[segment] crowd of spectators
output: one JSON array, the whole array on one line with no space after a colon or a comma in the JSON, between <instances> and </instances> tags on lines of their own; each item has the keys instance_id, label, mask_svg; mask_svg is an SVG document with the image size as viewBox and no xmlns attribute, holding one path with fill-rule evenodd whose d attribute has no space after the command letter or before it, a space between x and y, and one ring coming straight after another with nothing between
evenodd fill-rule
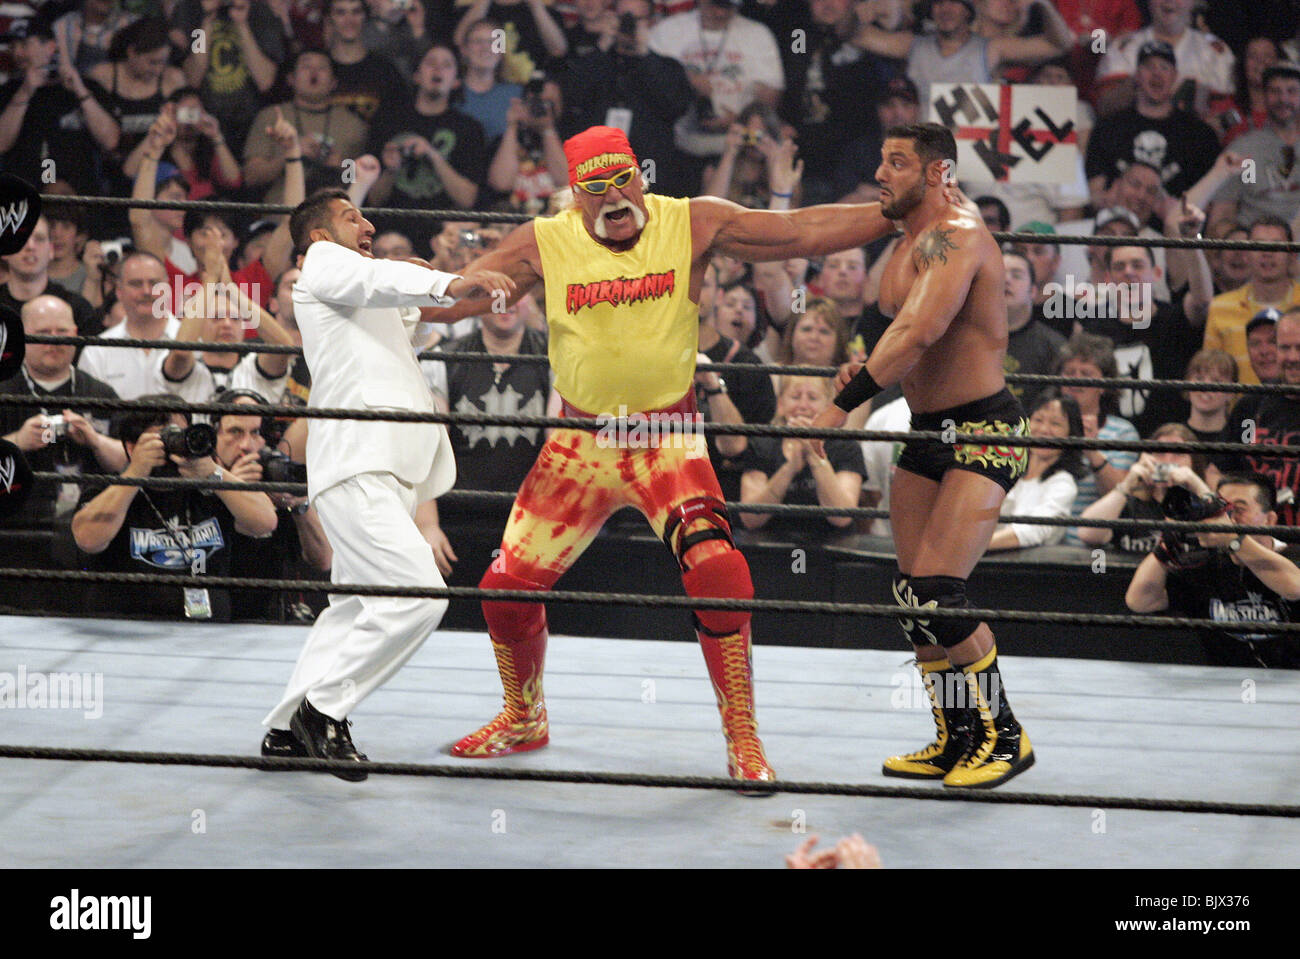
<instances>
[{"instance_id":1,"label":"crowd of spectators","mask_svg":"<svg viewBox=\"0 0 1300 959\"><path fill-rule=\"evenodd\" d=\"M597 122L626 129L652 191L680 197L708 193L767 210L873 199L883 133L892 125L930 118L928 88L938 82L1041 83L1077 90L1075 175L1066 183L1009 183L956 171L990 227L1043 238L1004 248L1009 331L1006 372L1300 384L1300 261L1295 254L1056 245L1054 235L1292 240L1300 211L1300 3L1277 0L1266 16L1192 0L927 0L56 0L17 2L0 11L0 166L49 194L295 203L320 186L342 186L357 204L415 209L555 212L568 193L563 139ZM19 310L30 332L299 345L292 307L293 255L283 218L49 204L26 246L0 267L0 303ZM154 423L131 423L125 435L100 416L76 413L75 397L170 395L201 402L229 389L278 402L305 403L311 375L300 359L267 354L32 347L25 370L3 389L58 397L40 414L4 411L1 429L39 468L110 473L155 462ZM700 361L827 367L868 356L889 322L877 299L890 242L820 258L750 266L722 256L709 268L700 301ZM1036 434L1122 440L1165 437L1281 444L1300 437L1300 402L1275 396L1015 385ZM1172 462L1187 486L1211 490L1225 473L1257 472L1273 484L1278 522L1294 523L1300 468L1279 456L1216 457L1202 464L1122 452L1037 450L1007 509L1056 516L1150 516L1163 497L1154 464ZM729 501L885 506L898 443L828 443L824 460L805 442L710 436L707 448ZM546 353L545 305L528 296L510 311L436 330L423 345L447 355L423 364L437 401L456 412L544 413L557 407L545 366L454 361L456 352ZM698 373L698 405L712 423L803 423L829 400L829 381L815 377ZM375 255L422 258L451 271L500 241L506 230L472 221L390 216L376 221ZM514 491L546 436L538 429L453 427L461 489ZM737 525L803 541L852 530L888 535L887 520L796 522L741 512ZM995 548L1105 543L1110 531L1010 524L995 534ZM848 426L906 430L909 410L896 389L884 392ZM302 461L302 429L269 422L240 434ZM70 521L77 499L66 485L42 490L40 507L22 522ZM454 534L430 503L421 519L445 573L455 564ZM210 459L237 481L261 475L252 449ZM1120 309L1084 309L1086 296L1106 285L1135 293ZM327 569L329 553L308 527L299 531L307 568ZM219 518L235 549L251 551L259 529ZM306 504L283 502L277 508L301 525ZM56 435L42 424L60 415L68 427ZM108 548L102 515L92 545ZM1134 533L1111 547L1149 546Z\"/></svg>"}]
</instances>

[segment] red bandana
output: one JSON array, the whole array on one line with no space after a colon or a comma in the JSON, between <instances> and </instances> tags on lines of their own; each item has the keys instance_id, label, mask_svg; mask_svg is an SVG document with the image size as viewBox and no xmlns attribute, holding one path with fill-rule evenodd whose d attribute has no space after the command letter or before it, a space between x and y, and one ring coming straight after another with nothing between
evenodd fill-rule
<instances>
[{"instance_id":1,"label":"red bandana","mask_svg":"<svg viewBox=\"0 0 1300 959\"><path fill-rule=\"evenodd\" d=\"M596 176L604 176L613 171L628 167L637 167L638 163L624 131L606 126L593 126L566 141L564 147L569 169L569 180L571 187L581 180Z\"/></svg>"}]
</instances>

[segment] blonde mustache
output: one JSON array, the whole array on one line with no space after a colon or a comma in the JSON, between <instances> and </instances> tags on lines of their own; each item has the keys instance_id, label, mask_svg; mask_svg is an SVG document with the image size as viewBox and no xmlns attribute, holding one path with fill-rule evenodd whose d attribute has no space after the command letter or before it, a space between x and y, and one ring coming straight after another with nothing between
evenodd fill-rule
<instances>
[{"instance_id":1,"label":"blonde mustache","mask_svg":"<svg viewBox=\"0 0 1300 959\"><path fill-rule=\"evenodd\" d=\"M618 204L607 209L602 207L596 219L594 231L599 238L608 239L608 229L604 218L606 213L613 212L623 209L627 209L631 211L637 231L643 230L646 223L646 216L640 209L625 198Z\"/></svg>"}]
</instances>

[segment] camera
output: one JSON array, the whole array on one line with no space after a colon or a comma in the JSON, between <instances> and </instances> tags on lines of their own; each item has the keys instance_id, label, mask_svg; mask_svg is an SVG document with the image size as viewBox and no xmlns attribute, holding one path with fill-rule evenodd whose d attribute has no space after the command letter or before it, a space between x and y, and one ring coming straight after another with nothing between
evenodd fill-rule
<instances>
[{"instance_id":1,"label":"camera","mask_svg":"<svg viewBox=\"0 0 1300 959\"><path fill-rule=\"evenodd\" d=\"M1172 468L1170 464L1166 463L1159 463L1152 469L1152 483L1164 483L1169 481Z\"/></svg>"},{"instance_id":2,"label":"camera","mask_svg":"<svg viewBox=\"0 0 1300 959\"><path fill-rule=\"evenodd\" d=\"M196 423L186 427L170 425L163 428L159 434L167 454L193 459L209 456L215 451L217 436L215 428L207 423Z\"/></svg>"},{"instance_id":3,"label":"camera","mask_svg":"<svg viewBox=\"0 0 1300 959\"><path fill-rule=\"evenodd\" d=\"M307 482L307 470L305 464L298 463L292 460L285 454L269 447L263 447L258 454L259 462L261 466L264 480L270 482L280 482L303 483Z\"/></svg>"},{"instance_id":4,"label":"camera","mask_svg":"<svg viewBox=\"0 0 1300 959\"><path fill-rule=\"evenodd\" d=\"M55 80L59 77L60 67L60 51L56 48L46 66L47 76L49 81Z\"/></svg>"},{"instance_id":5,"label":"camera","mask_svg":"<svg viewBox=\"0 0 1300 959\"><path fill-rule=\"evenodd\" d=\"M544 75L540 72L535 72L524 88L523 97L523 103L528 112L529 116L535 119L543 119L550 115L550 104L542 97L545 80Z\"/></svg>"},{"instance_id":6,"label":"camera","mask_svg":"<svg viewBox=\"0 0 1300 959\"><path fill-rule=\"evenodd\" d=\"M177 120L179 124L193 125L197 125L200 121L202 114L201 109L195 106L179 107L177 113Z\"/></svg>"},{"instance_id":7,"label":"camera","mask_svg":"<svg viewBox=\"0 0 1300 959\"><path fill-rule=\"evenodd\" d=\"M461 246L471 249L480 249L483 245L483 240L477 232L470 230L462 230L459 235Z\"/></svg>"},{"instance_id":8,"label":"camera","mask_svg":"<svg viewBox=\"0 0 1300 959\"><path fill-rule=\"evenodd\" d=\"M52 435L51 443L61 441L67 436L67 425L65 419L62 415L48 415L45 417L46 427Z\"/></svg>"},{"instance_id":9,"label":"camera","mask_svg":"<svg viewBox=\"0 0 1300 959\"><path fill-rule=\"evenodd\" d=\"M120 239L101 242L100 246L103 258L100 264L100 270L104 273L111 272L122 259L128 245L128 241Z\"/></svg>"}]
</instances>

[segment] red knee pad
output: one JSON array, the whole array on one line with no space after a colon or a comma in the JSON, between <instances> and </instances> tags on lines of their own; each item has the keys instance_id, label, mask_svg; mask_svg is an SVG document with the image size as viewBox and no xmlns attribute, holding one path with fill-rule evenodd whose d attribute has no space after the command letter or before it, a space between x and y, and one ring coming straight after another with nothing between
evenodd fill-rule
<instances>
[{"instance_id":1,"label":"red knee pad","mask_svg":"<svg viewBox=\"0 0 1300 959\"><path fill-rule=\"evenodd\" d=\"M735 548L724 553L708 558L683 575L683 583L688 596L699 598L734 599L752 599L754 594L749 567L743 555ZM715 635L728 635L737 632L749 622L751 615L749 611L718 610L697 610L696 617L705 631Z\"/></svg>"},{"instance_id":2,"label":"red knee pad","mask_svg":"<svg viewBox=\"0 0 1300 959\"><path fill-rule=\"evenodd\" d=\"M501 641L516 642L530 639L546 627L545 610L543 604L515 601L484 601L481 607L491 635ZM497 570L494 563L480 581L479 588L487 589L544 591L544 587Z\"/></svg>"}]
</instances>

